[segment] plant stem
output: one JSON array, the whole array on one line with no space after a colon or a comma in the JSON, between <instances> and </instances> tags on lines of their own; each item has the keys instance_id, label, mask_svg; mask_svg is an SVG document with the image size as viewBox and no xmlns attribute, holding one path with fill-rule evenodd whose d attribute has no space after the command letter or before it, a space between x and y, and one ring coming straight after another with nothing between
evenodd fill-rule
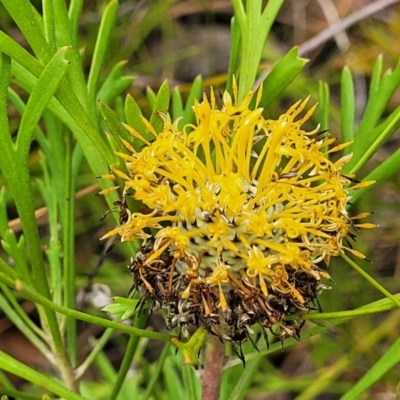
<instances>
[{"instance_id":1,"label":"plant stem","mask_svg":"<svg viewBox=\"0 0 400 400\"><path fill-rule=\"evenodd\" d=\"M218 400L222 377L224 361L225 361L225 346L216 337L209 335L207 339L205 354L205 364L202 381L202 400Z\"/></svg>"}]
</instances>

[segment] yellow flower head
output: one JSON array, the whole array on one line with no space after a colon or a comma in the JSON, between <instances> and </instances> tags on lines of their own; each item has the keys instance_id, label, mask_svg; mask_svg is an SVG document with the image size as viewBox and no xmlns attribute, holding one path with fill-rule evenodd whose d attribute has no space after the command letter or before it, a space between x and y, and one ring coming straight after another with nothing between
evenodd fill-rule
<instances>
[{"instance_id":1,"label":"yellow flower head","mask_svg":"<svg viewBox=\"0 0 400 400\"><path fill-rule=\"evenodd\" d=\"M238 345L252 334L251 325L258 323L269 330L274 324L280 325L282 335L298 335L298 325L284 321L284 316L299 310L308 310L319 291L325 287L319 280L330 277L318 265L339 253L353 223L346 210L351 177L342 175L341 170L351 156L346 156L334 162L328 159L328 154L343 149L343 145L327 150L334 140L321 137L318 128L308 133L301 128L312 114L316 106L300 117L308 101L298 102L276 120L265 119L258 104L261 93L257 96L255 110L250 108L252 92L238 105L236 87L233 100L227 92L223 95L222 108L217 107L214 93L194 105L196 122L180 129L165 118L163 131L158 133L145 121L155 140L147 141L131 127L126 127L131 134L144 142L143 150L137 151L125 141L129 154L118 154L125 160L128 173L112 169L114 174L125 180L124 194L142 202L149 212L143 213L124 210L127 214L122 225L108 233L105 238L119 233L122 241L143 240L142 246L131 266L135 286L144 301L151 298L154 308L161 307L168 310L167 327L205 324L209 331L226 340Z\"/></svg>"}]
</instances>

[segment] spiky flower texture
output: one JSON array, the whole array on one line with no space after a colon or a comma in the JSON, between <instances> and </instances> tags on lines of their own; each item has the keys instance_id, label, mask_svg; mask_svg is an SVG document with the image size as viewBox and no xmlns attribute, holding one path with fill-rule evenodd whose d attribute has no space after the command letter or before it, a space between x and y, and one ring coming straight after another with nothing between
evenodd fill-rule
<instances>
[{"instance_id":1,"label":"spiky flower texture","mask_svg":"<svg viewBox=\"0 0 400 400\"><path fill-rule=\"evenodd\" d=\"M262 108L258 108L261 92L256 96L254 109L249 108L254 94L250 93L241 103L237 103L237 88L234 86L234 99L225 91L220 110L213 93L193 105L197 123L178 129L178 123L171 124L165 116L164 127L158 134L146 120L148 130L155 139L147 141L134 128L126 127L131 134L143 142L142 150L135 150L131 144L121 138L129 154L117 153L126 163L127 173L113 168L109 178L117 176L125 181L121 206L121 225L104 236L108 237L118 234L123 242L140 239L142 244L130 266L134 279L134 287L139 293L141 304L151 304L152 310L165 309L168 330L178 326L183 334L188 335L187 327L201 325L224 341L237 345L252 337L254 324L258 324L283 337L299 335L300 322L284 320L287 315L312 309L318 293L326 287L320 278L329 279L329 274L321 267L344 248L360 256L358 252L342 245L351 227L372 227L372 224L356 224L354 220L365 217L367 213L351 218L346 209L348 190L365 186L369 183L352 185L353 177L341 174L342 167L350 160L350 155L332 162L328 155L344 148L346 144L329 149L334 140L319 134L319 127L308 133L301 128L313 113L315 106L300 117L308 101L298 102L276 120L264 119ZM125 201L128 195L141 202L147 211L131 213Z\"/></svg>"}]
</instances>

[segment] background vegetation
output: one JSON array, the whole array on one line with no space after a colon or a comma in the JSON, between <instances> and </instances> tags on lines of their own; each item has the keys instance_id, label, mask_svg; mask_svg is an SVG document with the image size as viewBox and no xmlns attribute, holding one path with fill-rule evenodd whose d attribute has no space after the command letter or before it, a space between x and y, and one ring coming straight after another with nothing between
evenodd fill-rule
<instances>
[{"instance_id":1,"label":"background vegetation","mask_svg":"<svg viewBox=\"0 0 400 400\"><path fill-rule=\"evenodd\" d=\"M0 393L19 399L41 399L44 392L69 399L198 399L199 385L194 369L183 367L181 355L162 341L165 337L159 315L150 317L148 324L155 335L146 337L128 336L134 331L117 324L101 310L113 296L126 297L132 284L127 265L134 249L118 245L106 255L108 245L98 240L117 223L114 217L100 218L113 204L93 195L100 190L94 176L106 173L114 158L109 138L118 120L126 120L124 99L128 93L149 118L159 88L167 78L174 97L197 95L211 85L224 91L231 47L230 27L233 8L230 1L119 1L73 2L69 3L70 25L66 25L64 1L33 1L32 13L21 12L28 3L23 0L5 1L0 2L0 50L13 58L8 93L8 59L3 55L1 63L0 168L1 192L0 227L1 242L0 283ZM310 59L301 72L267 108L268 116L277 117L290 104L309 95L322 106L313 120L341 141L352 139L354 130L363 135L363 145L353 149L356 157L349 169L357 170L359 180L376 175L380 179L372 190L357 192L355 209L375 211L373 219L381 227L358 234L357 248L373 261L358 264L391 293L397 293L400 281L400 238L399 125L400 73L397 50L400 46L400 9L395 1L342 0L285 1L264 47L260 73L263 77L296 45L300 56ZM385 400L399 397L399 309L356 317L349 320L315 320L306 324L301 343L288 339L282 352L280 342L261 350L262 358L250 347L246 370L235 357L228 362L220 399L343 399L357 398ZM383 295L342 259L333 260L329 271L335 283L319 297L323 312L353 310L369 304L390 307L391 302L372 304ZM35 26L34 20L49 40L43 44L33 30ZM82 111L76 107L72 92L84 98ZM40 239L28 233L35 223L39 226ZM64 347L57 326L67 339L68 347ZM62 84L63 76L68 76L71 88ZM138 318L134 325L140 329L145 323ZM42 274L49 275L49 284L43 284ZM363 387L354 391L354 385L361 379ZM73 374L80 376L79 387L74 383ZM51 21L63 29L52 31ZM349 23L344 30L337 24L341 21ZM34 206L37 220L29 218ZM379 10L367 12L373 3ZM67 51L70 67L63 61ZM44 250L45 259L34 253ZM60 48L73 43L73 49ZM71 314L72 308L84 314ZM394 73L383 75L390 67Z\"/></svg>"}]
</instances>

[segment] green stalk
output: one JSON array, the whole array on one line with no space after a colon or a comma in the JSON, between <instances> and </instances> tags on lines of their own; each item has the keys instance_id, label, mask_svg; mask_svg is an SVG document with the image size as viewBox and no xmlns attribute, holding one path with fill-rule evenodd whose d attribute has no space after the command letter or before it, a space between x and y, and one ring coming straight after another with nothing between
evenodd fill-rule
<instances>
[{"instance_id":1,"label":"green stalk","mask_svg":"<svg viewBox=\"0 0 400 400\"><path fill-rule=\"evenodd\" d=\"M389 299L398 307L400 307L400 301L393 295L389 292L381 285L368 274L352 260L345 254L341 251L340 256L372 285L377 289L385 296Z\"/></svg>"},{"instance_id":2,"label":"green stalk","mask_svg":"<svg viewBox=\"0 0 400 400\"><path fill-rule=\"evenodd\" d=\"M84 400L86 398L75 393L54 379L42 374L20 362L16 360L7 354L0 350L0 355L1 363L0 368L12 374L20 377L41 387L46 391L52 392L63 398L70 400Z\"/></svg>"},{"instance_id":3,"label":"green stalk","mask_svg":"<svg viewBox=\"0 0 400 400\"><path fill-rule=\"evenodd\" d=\"M8 318L19 330L28 340L35 347L52 363L55 363L51 356L47 343L40 339L38 337L28 324L21 318L11 306L8 301L7 301L0 292L0 308L5 314ZM4 285L0 284L3 290Z\"/></svg>"},{"instance_id":4,"label":"green stalk","mask_svg":"<svg viewBox=\"0 0 400 400\"><path fill-rule=\"evenodd\" d=\"M28 327L43 341L47 341L47 337L43 331L31 320L16 298L15 295L6 285L0 284L1 289L4 294L6 298L13 308L17 314L26 325Z\"/></svg>"},{"instance_id":5,"label":"green stalk","mask_svg":"<svg viewBox=\"0 0 400 400\"><path fill-rule=\"evenodd\" d=\"M109 400L116 400L124 382L130 367L137 348L139 342L140 336L135 335L131 335L129 339L128 344L125 350L123 359L118 372L117 378L113 386L113 389L109 398ZM142 313L136 316L134 324L135 328L141 329L145 326L147 318L147 313Z\"/></svg>"},{"instance_id":6,"label":"green stalk","mask_svg":"<svg viewBox=\"0 0 400 400\"><path fill-rule=\"evenodd\" d=\"M94 316L60 305L54 303L50 300L41 295L35 290L22 282L15 282L15 283L2 274L0 272L0 281L2 281L9 286L11 281L11 287L16 287L23 297L43 306L66 316L87 322L92 324L114 329L134 335L151 339L170 342L173 336L150 331L144 330L129 326L102 318Z\"/></svg>"},{"instance_id":7,"label":"green stalk","mask_svg":"<svg viewBox=\"0 0 400 400\"><path fill-rule=\"evenodd\" d=\"M72 309L76 307L75 280L75 261L74 257L75 249L74 241L75 233L74 227L75 195L75 189L73 184L72 169L72 138L70 132L66 133L66 156L65 165L64 188L65 192L60 200L61 207L65 210L62 214L63 238L63 250L64 254L63 263L63 271L64 305ZM77 358L77 343L76 320L72 318L68 318L66 322L66 330L69 356L72 366L76 366Z\"/></svg>"},{"instance_id":8,"label":"green stalk","mask_svg":"<svg viewBox=\"0 0 400 400\"><path fill-rule=\"evenodd\" d=\"M94 361L104 347L108 342L111 336L114 332L114 329L108 328L103 332L101 337L97 341L95 345L89 354L84 361L75 371L75 377L78 381L81 378L88 368Z\"/></svg>"}]
</instances>

